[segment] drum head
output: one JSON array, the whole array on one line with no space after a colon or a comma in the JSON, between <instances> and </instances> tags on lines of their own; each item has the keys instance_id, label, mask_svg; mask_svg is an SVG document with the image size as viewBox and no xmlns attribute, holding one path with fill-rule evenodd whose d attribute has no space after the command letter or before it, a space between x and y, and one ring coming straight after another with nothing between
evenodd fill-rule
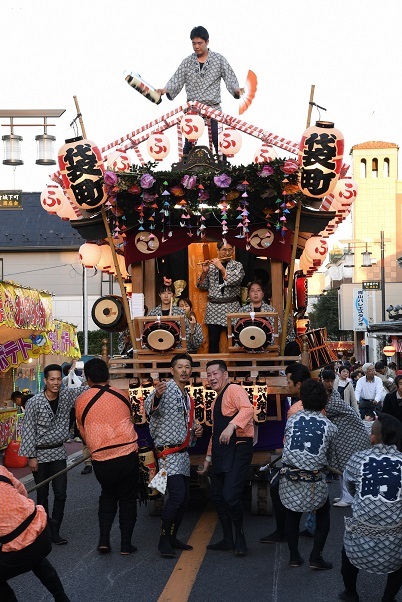
<instances>
[{"instance_id":1,"label":"drum head","mask_svg":"<svg viewBox=\"0 0 402 602\"><path fill-rule=\"evenodd\" d=\"M239 336L239 341L240 345L248 349L252 349L254 350L262 347L267 344L267 336L265 332L259 326L255 325L250 325L252 326L247 326L240 331Z\"/></svg>"},{"instance_id":2,"label":"drum head","mask_svg":"<svg viewBox=\"0 0 402 602\"><path fill-rule=\"evenodd\" d=\"M145 346L154 351L159 352L165 352L180 344L181 338L181 331L176 322L160 322L156 321L154 322L149 322L145 324L142 334L142 341Z\"/></svg>"},{"instance_id":3,"label":"drum head","mask_svg":"<svg viewBox=\"0 0 402 602\"><path fill-rule=\"evenodd\" d=\"M124 319L124 308L120 297L106 296L107 297L102 297L95 302L92 309L92 319L99 328L106 330L110 330L118 327L122 319Z\"/></svg>"},{"instance_id":4,"label":"drum head","mask_svg":"<svg viewBox=\"0 0 402 602\"><path fill-rule=\"evenodd\" d=\"M147 339L148 346L152 349L159 351L166 351L172 348L175 343L175 339L174 335L170 332L162 329L157 329L148 334Z\"/></svg>"}]
</instances>

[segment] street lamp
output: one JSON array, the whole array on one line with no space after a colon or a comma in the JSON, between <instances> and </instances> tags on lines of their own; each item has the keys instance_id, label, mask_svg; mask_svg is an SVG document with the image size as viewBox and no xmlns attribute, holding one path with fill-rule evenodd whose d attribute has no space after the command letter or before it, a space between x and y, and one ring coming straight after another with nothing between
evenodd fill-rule
<instances>
[{"instance_id":1,"label":"street lamp","mask_svg":"<svg viewBox=\"0 0 402 602\"><path fill-rule=\"evenodd\" d=\"M47 128L55 125L48 123L47 118L59 118L65 111L65 109L37 109L20 110L17 109L13 110L0 110L0 117L9 118L10 122L1 124L4 127L10 127L10 134L2 136L4 147L4 154L3 165L15 166L23 165L23 161L21 157L21 147L22 137L14 134L14 127L39 127L42 125L44 129L44 133L36 136L35 139L37 143L37 157L36 164L41 165L55 165L53 145L56 138L47 133ZM37 123L15 123L15 119L26 119L24 118L43 119L43 124Z\"/></svg>"}]
</instances>

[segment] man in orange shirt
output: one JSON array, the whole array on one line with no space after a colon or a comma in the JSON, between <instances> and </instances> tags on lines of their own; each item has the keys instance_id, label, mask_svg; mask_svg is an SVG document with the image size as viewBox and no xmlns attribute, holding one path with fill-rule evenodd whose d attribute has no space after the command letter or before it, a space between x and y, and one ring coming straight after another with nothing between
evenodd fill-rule
<instances>
[{"instance_id":1,"label":"man in orange shirt","mask_svg":"<svg viewBox=\"0 0 402 602\"><path fill-rule=\"evenodd\" d=\"M121 555L128 555L138 550L131 542L137 514L138 460L137 434L132 422L131 406L127 396L117 389L109 385L109 371L105 362L97 357L85 363L84 372L90 389L81 394L76 401L76 418L79 430L90 451L95 475L101 486L98 511L100 534L98 549L99 553L107 553L111 552L110 539L110 532L119 506L119 523L121 535Z\"/></svg>"},{"instance_id":2,"label":"man in orange shirt","mask_svg":"<svg viewBox=\"0 0 402 602\"><path fill-rule=\"evenodd\" d=\"M33 500L29 499L24 485L10 473L7 469L0 465L0 601L5 602L13 602L17 600L14 592L8 583L10 579L26 572L32 571L52 595L57 602L70 602L56 571L46 557L51 552L51 537L50 530L47 524L47 515L44 507L40 505L36 506Z\"/></svg>"},{"instance_id":3,"label":"man in orange shirt","mask_svg":"<svg viewBox=\"0 0 402 602\"><path fill-rule=\"evenodd\" d=\"M207 549L214 550L234 550L235 556L244 556L248 553L243 530L243 519L242 494L246 477L252 462L254 429L253 418L253 409L246 391L242 386L230 383L226 363L222 360L212 360L206 364L208 384L218 394L212 406L213 424L213 431L203 468L199 474L205 474L211 462L211 497L216 507L223 530L223 538L219 543L207 545ZM233 540L232 521L235 527L235 540Z\"/></svg>"}]
</instances>

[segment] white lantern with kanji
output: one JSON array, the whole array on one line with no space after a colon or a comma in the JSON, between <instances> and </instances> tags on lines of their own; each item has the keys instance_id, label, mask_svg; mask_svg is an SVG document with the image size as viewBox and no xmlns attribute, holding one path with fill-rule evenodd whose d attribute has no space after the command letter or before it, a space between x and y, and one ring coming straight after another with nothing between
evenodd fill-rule
<instances>
[{"instance_id":1,"label":"white lantern with kanji","mask_svg":"<svg viewBox=\"0 0 402 602\"><path fill-rule=\"evenodd\" d=\"M180 129L185 138L191 142L195 142L199 138L201 137L204 131L204 120L200 115L187 113L182 117L180 124Z\"/></svg>"},{"instance_id":2,"label":"white lantern with kanji","mask_svg":"<svg viewBox=\"0 0 402 602\"><path fill-rule=\"evenodd\" d=\"M232 157L240 151L242 144L242 140L241 135L236 129L227 128L219 134L218 141L218 145L219 151L223 154L228 157Z\"/></svg>"},{"instance_id":3,"label":"white lantern with kanji","mask_svg":"<svg viewBox=\"0 0 402 602\"><path fill-rule=\"evenodd\" d=\"M83 266L87 268L91 268L95 267L98 263L101 257L101 247L97 243L93 242L87 242L80 246L79 253L79 257L81 262Z\"/></svg>"},{"instance_id":4,"label":"white lantern with kanji","mask_svg":"<svg viewBox=\"0 0 402 602\"><path fill-rule=\"evenodd\" d=\"M317 121L315 125L308 128L303 134L299 147L298 162L301 167L299 186L302 192L307 196L315 198L322 198L330 194L334 189L339 177L343 162L344 142L344 138L341 132L335 128L333 122L321 121Z\"/></svg>"},{"instance_id":5,"label":"white lantern with kanji","mask_svg":"<svg viewBox=\"0 0 402 602\"><path fill-rule=\"evenodd\" d=\"M78 207L90 210L102 205L107 199L107 195L103 188L103 184L102 179L104 171L104 165L100 151L96 144L88 140L84 140L82 137L66 140L66 143L58 150L58 160L60 172L64 188L71 191L71 198Z\"/></svg>"},{"instance_id":6,"label":"white lantern with kanji","mask_svg":"<svg viewBox=\"0 0 402 602\"><path fill-rule=\"evenodd\" d=\"M103 272L108 272L112 269L113 263L113 258L111 249L109 243L105 243L100 246L101 252L101 256L96 266L99 269Z\"/></svg>"},{"instance_id":7,"label":"white lantern with kanji","mask_svg":"<svg viewBox=\"0 0 402 602\"><path fill-rule=\"evenodd\" d=\"M327 241L323 238L319 236L311 236L306 242L304 250L305 255L314 263L317 259L323 262L328 252L328 246Z\"/></svg>"},{"instance_id":8,"label":"white lantern with kanji","mask_svg":"<svg viewBox=\"0 0 402 602\"><path fill-rule=\"evenodd\" d=\"M169 138L165 135L161 133L157 133L152 135L148 138L147 145L147 150L150 156L156 161L162 161L169 154L170 148L170 143Z\"/></svg>"},{"instance_id":9,"label":"white lantern with kanji","mask_svg":"<svg viewBox=\"0 0 402 602\"><path fill-rule=\"evenodd\" d=\"M277 158L277 154L272 146L264 143L256 151L254 157L254 163L268 163L272 161Z\"/></svg>"},{"instance_id":10,"label":"white lantern with kanji","mask_svg":"<svg viewBox=\"0 0 402 602\"><path fill-rule=\"evenodd\" d=\"M131 162L127 154L123 151L116 150L111 153L107 156L107 162L106 160L107 169L112 171L119 172L126 172L130 171L131 166Z\"/></svg>"},{"instance_id":11,"label":"white lantern with kanji","mask_svg":"<svg viewBox=\"0 0 402 602\"><path fill-rule=\"evenodd\" d=\"M65 198L66 198L63 191L61 187L55 184L50 184L42 191L40 198L40 202L43 209L52 215L57 215L58 210L64 202Z\"/></svg>"}]
</instances>

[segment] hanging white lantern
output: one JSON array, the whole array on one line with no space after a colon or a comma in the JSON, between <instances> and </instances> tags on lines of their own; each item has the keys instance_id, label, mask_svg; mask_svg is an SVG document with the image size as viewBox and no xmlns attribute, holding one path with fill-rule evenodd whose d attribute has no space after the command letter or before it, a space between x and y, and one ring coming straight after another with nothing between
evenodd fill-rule
<instances>
[{"instance_id":1,"label":"hanging white lantern","mask_svg":"<svg viewBox=\"0 0 402 602\"><path fill-rule=\"evenodd\" d=\"M101 252L101 256L96 266L99 269L103 272L109 272L113 265L113 258L111 249L109 243L105 243L100 246Z\"/></svg>"},{"instance_id":2,"label":"hanging white lantern","mask_svg":"<svg viewBox=\"0 0 402 602\"><path fill-rule=\"evenodd\" d=\"M277 158L277 155L274 149L271 145L264 143L256 150L254 157L254 163L268 163Z\"/></svg>"},{"instance_id":3,"label":"hanging white lantern","mask_svg":"<svg viewBox=\"0 0 402 602\"><path fill-rule=\"evenodd\" d=\"M97 243L93 242L87 242L80 246L79 255L81 263L87 268L91 268L95 267L98 263L101 257L102 251L101 253L101 248Z\"/></svg>"},{"instance_id":4,"label":"hanging white lantern","mask_svg":"<svg viewBox=\"0 0 402 602\"><path fill-rule=\"evenodd\" d=\"M169 138L165 135L161 133L157 133L152 135L148 138L147 145L147 150L150 156L156 161L162 161L169 154L170 148L170 143Z\"/></svg>"},{"instance_id":5,"label":"hanging white lantern","mask_svg":"<svg viewBox=\"0 0 402 602\"><path fill-rule=\"evenodd\" d=\"M218 145L219 151L223 154L228 157L232 157L239 152L241 148L242 142L241 134L235 129L228 128L219 134L218 141Z\"/></svg>"},{"instance_id":6,"label":"hanging white lantern","mask_svg":"<svg viewBox=\"0 0 402 602\"><path fill-rule=\"evenodd\" d=\"M61 187L55 184L48 184L41 194L40 198L40 202L43 209L47 212L52 215L57 215L58 208L60 209L66 198L63 191Z\"/></svg>"},{"instance_id":7,"label":"hanging white lantern","mask_svg":"<svg viewBox=\"0 0 402 602\"><path fill-rule=\"evenodd\" d=\"M338 181L332 193L334 198L331 206L331 210L337 210L343 208L350 207L355 200L357 196L358 188L357 183L351 178L343 178Z\"/></svg>"},{"instance_id":8,"label":"hanging white lantern","mask_svg":"<svg viewBox=\"0 0 402 602\"><path fill-rule=\"evenodd\" d=\"M107 169L112 171L119 172L126 172L130 171L131 165L130 159L127 154L123 151L116 150L107 156Z\"/></svg>"},{"instance_id":9,"label":"hanging white lantern","mask_svg":"<svg viewBox=\"0 0 402 602\"><path fill-rule=\"evenodd\" d=\"M123 279L125 279L129 277L129 275L126 268L124 253L119 253L118 251L117 255L117 259L121 275Z\"/></svg>"},{"instance_id":10,"label":"hanging white lantern","mask_svg":"<svg viewBox=\"0 0 402 602\"><path fill-rule=\"evenodd\" d=\"M318 236L311 236L307 241L304 249L304 253L308 258L314 262L317 260L321 260L321 264L323 262L328 252L328 245L326 240Z\"/></svg>"},{"instance_id":11,"label":"hanging white lantern","mask_svg":"<svg viewBox=\"0 0 402 602\"><path fill-rule=\"evenodd\" d=\"M184 137L190 141L190 142L194 142L202 136L205 127L203 118L199 115L196 114L186 113L181 120L180 125L180 129Z\"/></svg>"},{"instance_id":12,"label":"hanging white lantern","mask_svg":"<svg viewBox=\"0 0 402 602\"><path fill-rule=\"evenodd\" d=\"M305 253L303 252L300 258L299 262L299 266L305 275L306 274L311 271L312 267L312 261L311 261L307 258Z\"/></svg>"},{"instance_id":13,"label":"hanging white lantern","mask_svg":"<svg viewBox=\"0 0 402 602\"><path fill-rule=\"evenodd\" d=\"M61 205L58 209L57 212L57 216L63 220L64 221L72 220L76 220L77 218L77 214L75 210L70 202L68 197L63 193L64 195L64 200Z\"/></svg>"}]
</instances>

